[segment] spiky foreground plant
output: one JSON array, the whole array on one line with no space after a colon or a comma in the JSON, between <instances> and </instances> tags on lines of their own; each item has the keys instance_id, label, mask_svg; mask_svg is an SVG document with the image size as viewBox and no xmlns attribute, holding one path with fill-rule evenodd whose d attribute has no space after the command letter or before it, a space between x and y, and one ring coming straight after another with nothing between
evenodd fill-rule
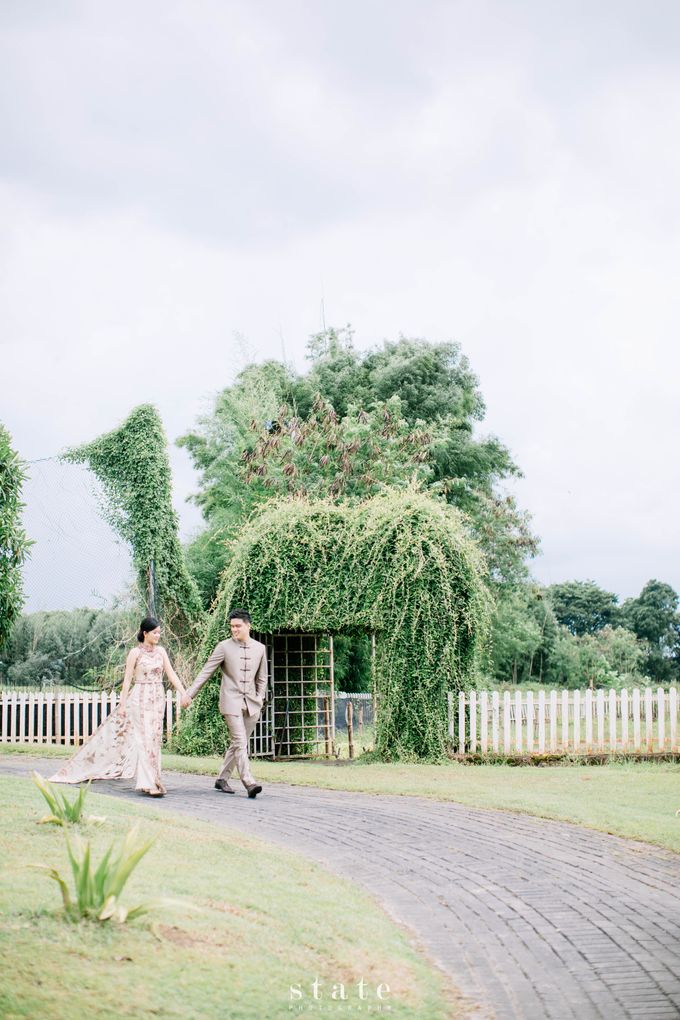
<instances>
[{"instance_id":1,"label":"spiky foreground plant","mask_svg":"<svg viewBox=\"0 0 680 1020\"><path fill-rule=\"evenodd\" d=\"M97 866L93 861L90 841L83 841L76 837L71 841L66 837L67 850L72 872L74 887L72 893L66 880L57 869L48 865L31 865L35 869L43 871L59 885L66 915L72 921L87 919L98 921L114 920L123 923L148 912L162 901L149 901L131 909L123 906L120 901L121 894L132 872L154 843L155 839L139 842L139 825L130 829L117 849L114 842L106 851Z\"/></svg>"}]
</instances>

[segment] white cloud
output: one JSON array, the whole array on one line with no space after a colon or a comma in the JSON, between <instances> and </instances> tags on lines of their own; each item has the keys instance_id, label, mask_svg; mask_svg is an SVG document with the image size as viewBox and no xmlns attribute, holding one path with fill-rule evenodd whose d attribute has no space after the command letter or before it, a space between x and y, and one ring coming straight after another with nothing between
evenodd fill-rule
<instances>
[{"instance_id":1,"label":"white cloud","mask_svg":"<svg viewBox=\"0 0 680 1020\"><path fill-rule=\"evenodd\" d=\"M41 457L110 429L142 400L158 404L171 439L185 431L249 357L280 357L282 350L302 368L306 335L319 328L322 292L329 323L353 322L361 346L401 333L459 340L480 377L488 408L486 426L509 444L526 477L517 488L543 539L542 578L591 577L623 594L634 593L654 574L680 587L680 549L671 511L680 483L675 453L678 301L676 289L680 83L663 25L673 26L672 8L656 5L658 32L640 28L634 5L579 9L550 18L544 5L460 5L360 4L291 3L281 4L214 3L55 9L29 7L6 28L4 76L15 99L2 127L7 142L0 186L2 361L4 377L1 414L25 457ZM182 500L196 486L186 453L172 450L176 491L186 534L199 518Z\"/></svg>"}]
</instances>

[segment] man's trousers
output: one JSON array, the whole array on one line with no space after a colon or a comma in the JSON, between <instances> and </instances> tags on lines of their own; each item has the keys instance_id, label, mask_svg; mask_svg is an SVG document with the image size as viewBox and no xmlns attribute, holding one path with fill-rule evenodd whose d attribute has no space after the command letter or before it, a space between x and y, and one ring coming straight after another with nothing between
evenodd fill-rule
<instances>
[{"instance_id":1,"label":"man's trousers","mask_svg":"<svg viewBox=\"0 0 680 1020\"><path fill-rule=\"evenodd\" d=\"M245 708L240 715L227 715L223 716L230 732L230 743L225 755L222 768L218 778L229 780L235 766L244 785L253 785L255 781L251 773L248 755L248 742L257 722L260 713L249 716Z\"/></svg>"}]
</instances>

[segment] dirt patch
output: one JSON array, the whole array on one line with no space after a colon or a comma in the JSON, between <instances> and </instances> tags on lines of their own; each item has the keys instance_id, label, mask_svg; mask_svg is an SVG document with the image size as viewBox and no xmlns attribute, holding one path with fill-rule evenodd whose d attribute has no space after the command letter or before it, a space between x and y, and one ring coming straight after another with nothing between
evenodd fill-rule
<instances>
[{"instance_id":1,"label":"dirt patch","mask_svg":"<svg viewBox=\"0 0 680 1020\"><path fill-rule=\"evenodd\" d=\"M192 933L176 926L160 925L154 926L154 930L160 937L173 944L185 949L199 947L203 950L207 948L215 950L228 948L229 943L209 934L204 935L197 933Z\"/></svg>"}]
</instances>

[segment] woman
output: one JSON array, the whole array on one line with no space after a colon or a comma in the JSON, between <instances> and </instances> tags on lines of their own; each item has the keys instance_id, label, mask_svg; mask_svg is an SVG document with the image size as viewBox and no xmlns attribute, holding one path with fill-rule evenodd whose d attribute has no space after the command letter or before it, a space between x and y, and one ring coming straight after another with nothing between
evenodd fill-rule
<instances>
[{"instance_id":1,"label":"woman","mask_svg":"<svg viewBox=\"0 0 680 1020\"><path fill-rule=\"evenodd\" d=\"M50 782L73 783L101 779L135 779L135 789L152 796L163 796L166 791L161 781L160 754L166 699L162 681L164 671L175 689L184 697L185 691L171 664L166 651L160 645L160 624L154 617L147 617L142 620L137 638L139 643L127 656L125 674L119 706L103 723L84 746L79 749L66 765L50 778ZM134 687L129 691L134 677Z\"/></svg>"}]
</instances>

